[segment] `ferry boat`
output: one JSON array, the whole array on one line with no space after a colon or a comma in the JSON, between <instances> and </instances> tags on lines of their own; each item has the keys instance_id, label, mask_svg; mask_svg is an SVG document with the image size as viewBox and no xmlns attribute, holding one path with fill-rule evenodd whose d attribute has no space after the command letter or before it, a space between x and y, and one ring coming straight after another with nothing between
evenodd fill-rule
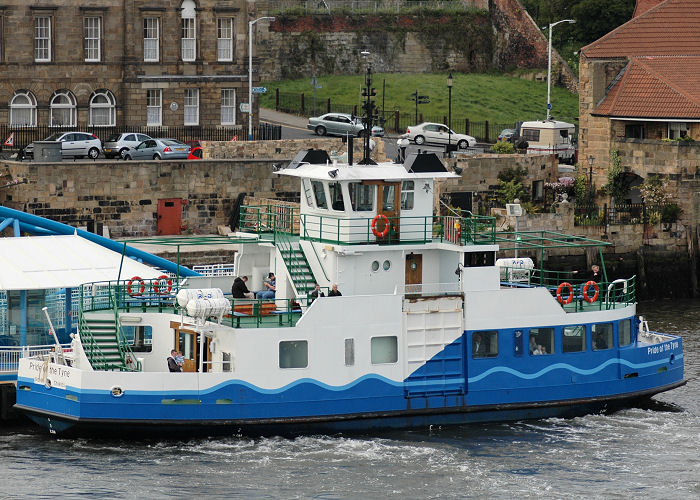
<instances>
[{"instance_id":1,"label":"ferry boat","mask_svg":"<svg viewBox=\"0 0 700 500\"><path fill-rule=\"evenodd\" d=\"M276 173L299 178L300 203L273 202L241 208L240 231L228 240L240 246L235 258L236 274L248 276L250 290L264 290L263 279L271 271L276 278L274 299L230 298L227 284L217 288L199 278L177 276L86 284L81 288L78 333L73 335L70 349L20 359L16 406L53 434L97 434L107 436L257 433L329 433L578 415L627 405L684 384L682 338L649 330L646 320L636 315L635 278L607 281L601 242L549 232L499 233L494 218L459 211L435 216L438 183L459 177L432 154L411 155L404 164L338 164L323 152L309 151ZM544 270L545 253L597 246L604 279L575 281L572 275ZM169 372L167 359L174 348L184 353L183 373ZM342 295L328 296L335 284ZM526 266L524 254L538 263Z\"/></svg>"}]
</instances>

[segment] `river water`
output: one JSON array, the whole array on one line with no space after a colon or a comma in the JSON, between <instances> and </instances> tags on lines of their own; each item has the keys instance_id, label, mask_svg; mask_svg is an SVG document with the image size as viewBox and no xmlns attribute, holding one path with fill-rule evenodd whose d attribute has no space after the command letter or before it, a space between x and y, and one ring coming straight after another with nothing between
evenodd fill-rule
<instances>
[{"instance_id":1,"label":"river water","mask_svg":"<svg viewBox=\"0 0 700 500\"><path fill-rule=\"evenodd\" d=\"M686 386L656 397L650 407L629 409L607 415L598 414L572 419L558 419L385 433L371 436L312 436L293 439L236 437L185 441L140 442L56 439L28 427L0 431L0 497L66 497L107 496L117 498L145 498L207 496L237 498L451 498L479 497L502 498L700 498L700 300L642 303L638 311L648 317L650 329L684 336Z\"/></svg>"}]
</instances>

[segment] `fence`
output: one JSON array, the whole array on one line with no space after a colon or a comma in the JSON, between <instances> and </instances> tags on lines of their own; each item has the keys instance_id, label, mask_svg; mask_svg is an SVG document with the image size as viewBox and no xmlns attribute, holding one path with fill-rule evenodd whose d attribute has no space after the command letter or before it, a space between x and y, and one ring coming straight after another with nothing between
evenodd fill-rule
<instances>
[{"instance_id":1,"label":"fence","mask_svg":"<svg viewBox=\"0 0 700 500\"><path fill-rule=\"evenodd\" d=\"M93 134L104 141L112 134L132 132L141 133L154 137L167 137L185 142L189 140L216 141L226 141L235 140L244 141L248 139L247 126L241 125L227 128L202 126L162 127L130 126L98 127L78 127L82 131ZM0 140L4 141L10 134L14 133L14 149L19 149L36 140L42 140L54 133L74 130L75 128L62 128L43 126L17 128L6 125L0 125ZM272 124L262 123L257 127L253 127L253 140L281 140L281 126Z\"/></svg>"},{"instance_id":2,"label":"fence","mask_svg":"<svg viewBox=\"0 0 700 500\"><path fill-rule=\"evenodd\" d=\"M574 210L574 222L576 226L588 226L616 224L625 225L635 224L656 223L661 222L661 215L664 211L665 205L647 205L643 203L633 204L623 204L608 207L607 203L600 207L591 203L576 203Z\"/></svg>"},{"instance_id":3,"label":"fence","mask_svg":"<svg viewBox=\"0 0 700 500\"><path fill-rule=\"evenodd\" d=\"M461 12L474 9L475 5L471 1L457 0L353 0L348 1L334 0L269 0L268 5L269 14L324 14L331 15L344 12L361 13L390 13L394 14L407 13L421 15L425 12Z\"/></svg>"}]
</instances>

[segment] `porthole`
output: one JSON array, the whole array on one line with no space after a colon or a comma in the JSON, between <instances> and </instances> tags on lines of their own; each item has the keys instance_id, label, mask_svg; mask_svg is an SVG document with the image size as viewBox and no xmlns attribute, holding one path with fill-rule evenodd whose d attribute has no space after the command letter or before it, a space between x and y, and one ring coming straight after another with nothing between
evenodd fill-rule
<instances>
[{"instance_id":1,"label":"porthole","mask_svg":"<svg viewBox=\"0 0 700 500\"><path fill-rule=\"evenodd\" d=\"M387 271L391 268L391 263L389 260L385 260L383 263L383 268L386 272Z\"/></svg>"},{"instance_id":2,"label":"porthole","mask_svg":"<svg viewBox=\"0 0 700 500\"><path fill-rule=\"evenodd\" d=\"M380 265L378 261L373 261L371 265L371 268L373 272L377 272L379 269Z\"/></svg>"}]
</instances>

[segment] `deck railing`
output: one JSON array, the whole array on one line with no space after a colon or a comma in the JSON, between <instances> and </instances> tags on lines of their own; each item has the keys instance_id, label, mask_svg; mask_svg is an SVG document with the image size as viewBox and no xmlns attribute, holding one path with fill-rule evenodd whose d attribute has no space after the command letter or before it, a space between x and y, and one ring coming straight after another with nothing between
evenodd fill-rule
<instances>
[{"instance_id":1,"label":"deck railing","mask_svg":"<svg viewBox=\"0 0 700 500\"><path fill-rule=\"evenodd\" d=\"M45 355L51 352L56 348L55 344L49 345L25 346L0 346L0 373L7 374L12 374L17 372L20 358L23 358L41 355ZM62 344L61 346L64 351L70 349L70 344Z\"/></svg>"}]
</instances>

